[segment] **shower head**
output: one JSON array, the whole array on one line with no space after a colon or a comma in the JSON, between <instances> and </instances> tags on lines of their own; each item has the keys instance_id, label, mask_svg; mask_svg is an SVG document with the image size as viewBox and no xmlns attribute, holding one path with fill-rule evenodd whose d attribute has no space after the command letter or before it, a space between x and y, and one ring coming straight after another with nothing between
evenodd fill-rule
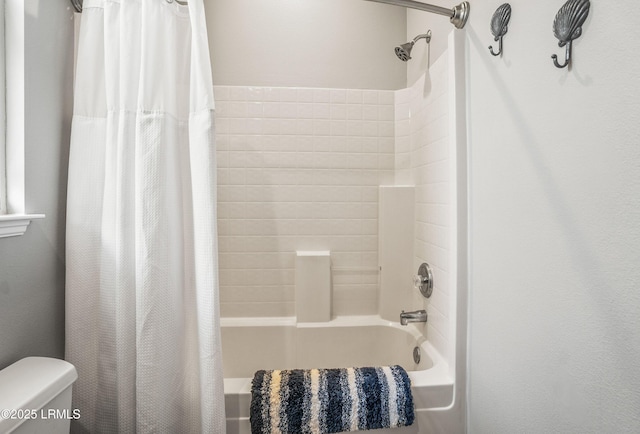
<instances>
[{"instance_id":1,"label":"shower head","mask_svg":"<svg viewBox=\"0 0 640 434\"><path fill-rule=\"evenodd\" d=\"M411 41L396 47L395 48L395 53L398 58L403 61L406 62L411 59L410 53L414 45L417 41L421 39L425 39L427 44L430 42L431 36L431 30L428 30L428 32L417 36Z\"/></svg>"},{"instance_id":2,"label":"shower head","mask_svg":"<svg viewBox=\"0 0 640 434\"><path fill-rule=\"evenodd\" d=\"M414 42L409 42L396 47L395 48L395 53L397 57L401 60L405 62L411 59L410 54L412 48L414 44Z\"/></svg>"}]
</instances>

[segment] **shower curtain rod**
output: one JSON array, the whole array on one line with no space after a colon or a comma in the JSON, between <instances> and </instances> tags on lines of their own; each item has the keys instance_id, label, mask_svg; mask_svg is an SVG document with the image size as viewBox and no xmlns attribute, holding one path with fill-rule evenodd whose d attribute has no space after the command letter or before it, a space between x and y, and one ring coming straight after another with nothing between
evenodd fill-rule
<instances>
[{"instance_id":1,"label":"shower curtain rod","mask_svg":"<svg viewBox=\"0 0 640 434\"><path fill-rule=\"evenodd\" d=\"M465 25L469 15L470 5L468 1L464 1L450 9L442 7L411 0L367 0L370 1L398 6L424 11L446 16L450 17L450 21L457 29L462 29Z\"/></svg>"},{"instance_id":2,"label":"shower curtain rod","mask_svg":"<svg viewBox=\"0 0 640 434\"><path fill-rule=\"evenodd\" d=\"M464 1L450 9L442 7L411 0L366 0L370 1L404 7L433 13L450 17L450 21L456 28L461 29L465 26L469 14L470 6L468 1ZM70 0L73 6L77 12L82 12L82 6L83 0ZM181 5L187 5L189 1L177 0L165 0L169 3L175 2Z\"/></svg>"},{"instance_id":3,"label":"shower curtain rod","mask_svg":"<svg viewBox=\"0 0 640 434\"><path fill-rule=\"evenodd\" d=\"M83 4L83 0L70 0L76 12L80 13L82 12ZM184 5L188 5L188 1L178 0L165 0L169 3L173 3L174 2L184 6Z\"/></svg>"}]
</instances>

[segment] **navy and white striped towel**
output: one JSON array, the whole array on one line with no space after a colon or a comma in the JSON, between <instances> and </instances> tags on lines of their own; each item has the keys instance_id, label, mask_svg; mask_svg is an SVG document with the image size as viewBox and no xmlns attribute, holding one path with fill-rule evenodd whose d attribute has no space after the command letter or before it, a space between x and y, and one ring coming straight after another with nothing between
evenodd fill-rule
<instances>
[{"instance_id":1,"label":"navy and white striped towel","mask_svg":"<svg viewBox=\"0 0 640 434\"><path fill-rule=\"evenodd\" d=\"M285 434L320 434L383 428L392 428L412 425L414 418L414 411L409 377L403 368L397 365L388 367L372 367L333 369L287 370L261 370L256 372L252 384L252 399L250 411L250 418L252 434L280 433Z\"/></svg>"}]
</instances>

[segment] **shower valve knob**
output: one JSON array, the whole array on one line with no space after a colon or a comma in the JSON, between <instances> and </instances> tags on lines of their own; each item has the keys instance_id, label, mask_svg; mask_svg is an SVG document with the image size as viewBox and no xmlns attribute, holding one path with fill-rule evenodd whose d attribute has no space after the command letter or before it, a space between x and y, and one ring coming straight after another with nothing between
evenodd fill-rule
<instances>
[{"instance_id":1,"label":"shower valve knob","mask_svg":"<svg viewBox=\"0 0 640 434\"><path fill-rule=\"evenodd\" d=\"M425 298L429 298L433 291L433 276L431 268L428 263L424 263L419 266L418 274L413 276L414 287L419 290Z\"/></svg>"},{"instance_id":2,"label":"shower valve knob","mask_svg":"<svg viewBox=\"0 0 640 434\"><path fill-rule=\"evenodd\" d=\"M419 289L419 288L422 284L427 283L427 278L420 275L414 275L413 278L414 287L417 289Z\"/></svg>"}]
</instances>

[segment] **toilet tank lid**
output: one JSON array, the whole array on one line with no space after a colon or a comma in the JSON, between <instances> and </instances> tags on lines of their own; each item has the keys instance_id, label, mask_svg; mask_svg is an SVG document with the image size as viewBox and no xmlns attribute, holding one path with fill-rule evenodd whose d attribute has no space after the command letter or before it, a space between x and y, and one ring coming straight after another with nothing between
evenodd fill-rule
<instances>
[{"instance_id":1,"label":"toilet tank lid","mask_svg":"<svg viewBox=\"0 0 640 434\"><path fill-rule=\"evenodd\" d=\"M63 360L44 357L28 357L18 361L6 368L0 371L0 409L19 409L38 410L71 385L77 378L77 372L73 365ZM0 429L4 422L14 422L0 419Z\"/></svg>"}]
</instances>

